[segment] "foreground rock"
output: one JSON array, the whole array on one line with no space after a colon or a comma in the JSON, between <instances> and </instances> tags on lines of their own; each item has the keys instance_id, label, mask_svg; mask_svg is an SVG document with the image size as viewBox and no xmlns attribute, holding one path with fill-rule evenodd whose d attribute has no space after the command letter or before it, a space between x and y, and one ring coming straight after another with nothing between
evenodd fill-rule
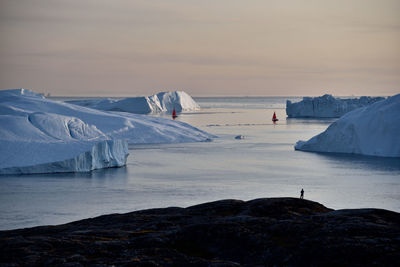
<instances>
[{"instance_id":1,"label":"foreground rock","mask_svg":"<svg viewBox=\"0 0 400 267\"><path fill-rule=\"evenodd\" d=\"M315 202L290 198L271 198L269 199L258 199L246 202L238 200L225 200L184 208L170 208L139 211L126 214L113 214L57 226L47 226L0 232L0 265L11 266L76 266L89 265L106 266L110 265L121 266L280 266L336 266L340 265L363 266L369 265L384 266L395 266L400 260L400 213L377 209L332 210Z\"/></svg>"}]
</instances>

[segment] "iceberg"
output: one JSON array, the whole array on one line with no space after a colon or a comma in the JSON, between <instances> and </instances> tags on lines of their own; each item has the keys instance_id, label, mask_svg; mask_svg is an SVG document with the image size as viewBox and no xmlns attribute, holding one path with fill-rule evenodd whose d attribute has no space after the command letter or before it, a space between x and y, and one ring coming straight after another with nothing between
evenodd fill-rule
<instances>
[{"instance_id":1,"label":"iceberg","mask_svg":"<svg viewBox=\"0 0 400 267\"><path fill-rule=\"evenodd\" d=\"M193 142L210 141L214 136L182 122L136 114L102 111L53 100L44 97L29 90L22 89L0 90L0 174L50 173L59 172L81 172L110 167L117 167L125 165L128 154L128 144Z\"/></svg>"},{"instance_id":2,"label":"iceberg","mask_svg":"<svg viewBox=\"0 0 400 267\"><path fill-rule=\"evenodd\" d=\"M93 142L88 141L84 142L52 142L22 141L8 141L0 140L2 154L0 158L1 163L0 168L0 174L24 174L47 173L76 172L88 172L96 169L125 166L128 154L128 146L126 140L108 140Z\"/></svg>"},{"instance_id":3,"label":"iceberg","mask_svg":"<svg viewBox=\"0 0 400 267\"><path fill-rule=\"evenodd\" d=\"M296 150L323 152L349 153L373 156L392 157L400 157L400 94L399 94L368 106L349 112L333 123L322 133L305 142L303 141L298 141L295 146Z\"/></svg>"},{"instance_id":4,"label":"iceberg","mask_svg":"<svg viewBox=\"0 0 400 267\"><path fill-rule=\"evenodd\" d=\"M382 97L371 97L363 96L359 98L344 99L336 98L329 94L326 94L320 97L304 97L302 101L294 103L287 99L286 106L286 113L289 118L338 118L351 111L355 109L369 105L374 103L385 99Z\"/></svg>"},{"instance_id":5,"label":"iceberg","mask_svg":"<svg viewBox=\"0 0 400 267\"><path fill-rule=\"evenodd\" d=\"M163 92L150 96L125 98L120 100L110 99L95 99L75 100L65 101L68 103L88 107L95 109L107 111L114 111L127 112L137 114L146 114L167 112L171 112L175 108L176 112L190 111L199 110L200 108L198 104L194 101L192 97L185 92L181 91L175 91L173 92Z\"/></svg>"}]
</instances>

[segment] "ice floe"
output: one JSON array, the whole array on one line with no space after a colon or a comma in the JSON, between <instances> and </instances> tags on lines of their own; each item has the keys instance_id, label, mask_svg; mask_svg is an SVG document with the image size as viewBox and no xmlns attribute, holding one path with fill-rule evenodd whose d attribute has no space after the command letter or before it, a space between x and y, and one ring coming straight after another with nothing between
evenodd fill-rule
<instances>
[{"instance_id":1,"label":"ice floe","mask_svg":"<svg viewBox=\"0 0 400 267\"><path fill-rule=\"evenodd\" d=\"M120 112L107 112L53 100L46 98L29 90L22 89L0 90L0 174L72 172L88 171L101 168L122 166L126 164L126 159L128 155L128 144L193 142L207 141L215 137L185 123L157 117Z\"/></svg>"},{"instance_id":2,"label":"ice floe","mask_svg":"<svg viewBox=\"0 0 400 267\"><path fill-rule=\"evenodd\" d=\"M373 97L363 96L359 98L350 98L346 99L336 98L328 94L326 94L320 97L304 97L302 101L294 103L287 99L286 106L286 111L288 118L338 118L351 111L358 108L363 107L384 99L383 97Z\"/></svg>"},{"instance_id":3,"label":"ice floe","mask_svg":"<svg viewBox=\"0 0 400 267\"><path fill-rule=\"evenodd\" d=\"M400 157L400 93L387 99L353 111L346 114L332 124L322 133L305 142L303 141L298 141L295 146L296 150L323 152L327 152L350 153L374 156L393 157Z\"/></svg>"},{"instance_id":4,"label":"ice floe","mask_svg":"<svg viewBox=\"0 0 400 267\"><path fill-rule=\"evenodd\" d=\"M194 101L192 97L185 92L181 91L175 91L173 92L161 92L157 94L149 96L124 98L119 100L111 99L92 99L76 100L66 101L69 103L106 111L119 111L140 114L145 114L167 112L171 112L175 108L176 112L200 110L200 106Z\"/></svg>"}]
</instances>

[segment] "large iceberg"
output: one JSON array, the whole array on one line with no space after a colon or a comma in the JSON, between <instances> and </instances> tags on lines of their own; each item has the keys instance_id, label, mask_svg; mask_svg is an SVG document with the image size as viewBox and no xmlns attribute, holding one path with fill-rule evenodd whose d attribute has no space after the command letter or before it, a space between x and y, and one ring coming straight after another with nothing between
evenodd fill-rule
<instances>
[{"instance_id":1,"label":"large iceberg","mask_svg":"<svg viewBox=\"0 0 400 267\"><path fill-rule=\"evenodd\" d=\"M120 100L110 99L96 99L74 100L67 101L65 102L78 105L106 111L116 111L127 112L137 114L145 114L165 112L171 112L175 108L176 112L188 111L192 111L200 109L199 105L192 99L192 97L185 92L181 91L175 91L173 92L161 92L157 94L149 96L125 98Z\"/></svg>"},{"instance_id":2,"label":"large iceberg","mask_svg":"<svg viewBox=\"0 0 400 267\"><path fill-rule=\"evenodd\" d=\"M359 98L352 98L346 99L336 98L328 94L326 94L320 97L304 97L302 101L294 103L287 99L286 106L286 111L288 118L338 118L351 111L358 108L363 107L384 99L383 97L371 97L363 96Z\"/></svg>"},{"instance_id":3,"label":"large iceberg","mask_svg":"<svg viewBox=\"0 0 400 267\"><path fill-rule=\"evenodd\" d=\"M128 144L149 143L169 143L207 141L214 136L184 123L166 119L134 114L117 112L106 112L48 99L29 90L21 89L0 91L0 174L37 173L70 172L88 171L101 168L121 166L125 165L128 154Z\"/></svg>"},{"instance_id":4,"label":"large iceberg","mask_svg":"<svg viewBox=\"0 0 400 267\"><path fill-rule=\"evenodd\" d=\"M353 111L346 114L328 127L326 131L312 138L306 142L302 141L298 141L295 146L296 150L324 152L350 153L374 156L391 157L400 157L400 93L387 99Z\"/></svg>"}]
</instances>

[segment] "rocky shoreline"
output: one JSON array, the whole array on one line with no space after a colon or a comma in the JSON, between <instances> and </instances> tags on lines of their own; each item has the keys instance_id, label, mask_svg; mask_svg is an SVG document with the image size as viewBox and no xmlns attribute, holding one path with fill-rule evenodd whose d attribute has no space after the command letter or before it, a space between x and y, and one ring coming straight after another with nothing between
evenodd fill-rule
<instances>
[{"instance_id":1,"label":"rocky shoreline","mask_svg":"<svg viewBox=\"0 0 400 267\"><path fill-rule=\"evenodd\" d=\"M55 226L45 226L7 231L0 231L0 266L189 266L369 266L397 266L400 262L400 213L379 209L332 210L316 202L291 198L266 198L248 201L232 200L224 200L183 208L176 207L138 211L125 214L112 214Z\"/></svg>"}]
</instances>

